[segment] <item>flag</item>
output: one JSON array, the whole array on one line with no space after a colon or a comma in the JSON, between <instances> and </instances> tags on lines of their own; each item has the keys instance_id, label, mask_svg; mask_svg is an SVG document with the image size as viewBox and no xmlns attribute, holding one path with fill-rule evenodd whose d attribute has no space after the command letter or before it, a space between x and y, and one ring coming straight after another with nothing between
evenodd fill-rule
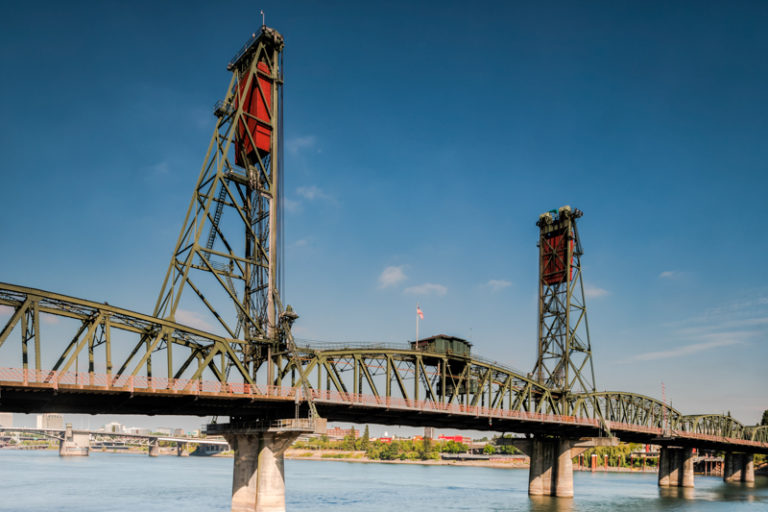
<instances>
[{"instance_id":1,"label":"flag","mask_svg":"<svg viewBox=\"0 0 768 512\"><path fill-rule=\"evenodd\" d=\"M417 307L417 315L418 315L420 319L424 319L424 316L422 311L418 305Z\"/></svg>"}]
</instances>

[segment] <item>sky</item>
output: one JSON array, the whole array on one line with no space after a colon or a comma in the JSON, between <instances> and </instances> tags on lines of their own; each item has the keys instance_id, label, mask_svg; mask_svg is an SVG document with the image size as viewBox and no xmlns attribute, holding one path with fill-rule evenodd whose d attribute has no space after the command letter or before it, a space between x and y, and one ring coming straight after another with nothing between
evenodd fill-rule
<instances>
[{"instance_id":1,"label":"sky","mask_svg":"<svg viewBox=\"0 0 768 512\"><path fill-rule=\"evenodd\" d=\"M585 253L582 259L597 388L664 397L685 414L729 412L744 424L756 424L768 405L768 269L763 262L768 246L762 225L768 203L768 61L767 4L758 2L390 2L292 1L286 2L5 2L0 5L0 170L2 197L0 280L99 301L147 313L153 309L215 122L211 106L223 97L230 77L225 64L261 22L260 10L285 39L285 299L300 315L293 332L303 340L404 342L415 338L417 302L424 313L420 336L442 333L470 339L477 354L528 371L536 357L538 214L568 204L585 212L578 225ZM175 420L135 417L132 424L162 427ZM192 303L184 312L189 323L204 322ZM201 419L183 419L194 429Z\"/></svg>"}]
</instances>

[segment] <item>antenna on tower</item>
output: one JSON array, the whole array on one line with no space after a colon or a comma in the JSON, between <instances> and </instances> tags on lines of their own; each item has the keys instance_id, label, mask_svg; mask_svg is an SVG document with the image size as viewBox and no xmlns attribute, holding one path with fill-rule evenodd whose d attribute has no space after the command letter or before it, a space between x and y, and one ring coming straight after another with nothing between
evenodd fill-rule
<instances>
[{"instance_id":1,"label":"antenna on tower","mask_svg":"<svg viewBox=\"0 0 768 512\"><path fill-rule=\"evenodd\" d=\"M265 21L265 15L263 9L259 11L262 17L262 26L266 26Z\"/></svg>"}]
</instances>

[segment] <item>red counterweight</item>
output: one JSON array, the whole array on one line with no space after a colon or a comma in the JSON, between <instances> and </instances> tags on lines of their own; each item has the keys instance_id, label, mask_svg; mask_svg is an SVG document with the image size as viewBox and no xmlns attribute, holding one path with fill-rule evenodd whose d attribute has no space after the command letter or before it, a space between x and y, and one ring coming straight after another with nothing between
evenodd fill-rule
<instances>
[{"instance_id":1,"label":"red counterweight","mask_svg":"<svg viewBox=\"0 0 768 512\"><path fill-rule=\"evenodd\" d=\"M238 99L242 99L244 115L237 127L236 148L236 164L244 167L243 156L253 163L256 159L255 149L259 154L263 159L271 151L272 135L272 126L273 122L271 113L273 80L271 71L267 63L262 61L257 64L258 73L249 81L245 78L240 82Z\"/></svg>"}]
</instances>

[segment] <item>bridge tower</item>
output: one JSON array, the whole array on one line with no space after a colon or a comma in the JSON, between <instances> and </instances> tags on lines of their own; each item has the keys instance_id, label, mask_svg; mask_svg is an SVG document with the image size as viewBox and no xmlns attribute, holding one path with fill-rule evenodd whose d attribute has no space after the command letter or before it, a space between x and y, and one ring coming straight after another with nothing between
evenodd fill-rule
<instances>
[{"instance_id":1,"label":"bridge tower","mask_svg":"<svg viewBox=\"0 0 768 512\"><path fill-rule=\"evenodd\" d=\"M176 319L184 292L199 299L226 336L243 343L236 343L241 361L256 382L259 377L271 386L279 386L281 381L277 367L282 357L291 358L299 368L291 331L292 323L298 316L281 302L282 236L282 135L283 37L275 29L262 25L230 61L227 68L232 74L224 99L215 104L216 124L201 171L154 310L154 317ZM302 394L296 393L296 419L274 418L267 413L244 417L231 417L230 423L208 425L208 432L223 434L235 452L231 509L236 512L285 511L283 452L300 434L314 431L316 424L323 425L314 406L306 377L301 375ZM310 419L299 419L300 401L307 401Z\"/></svg>"},{"instance_id":2,"label":"bridge tower","mask_svg":"<svg viewBox=\"0 0 768 512\"><path fill-rule=\"evenodd\" d=\"M576 221L584 214L579 210L564 206L556 210L552 210L540 215L537 224L540 230L539 243L539 293L538 350L533 375L538 382L563 395L594 391L595 384L581 266L580 261L583 252Z\"/></svg>"},{"instance_id":3,"label":"bridge tower","mask_svg":"<svg viewBox=\"0 0 768 512\"><path fill-rule=\"evenodd\" d=\"M282 136L283 36L273 29L263 25L233 57L226 68L232 73L224 98L215 104L216 125L154 311L154 317L176 319L183 296L195 296L218 324L217 329L229 337L246 341L240 347L243 362L251 367L254 374L281 342L280 316L283 311L280 297L282 244Z\"/></svg>"}]
</instances>

